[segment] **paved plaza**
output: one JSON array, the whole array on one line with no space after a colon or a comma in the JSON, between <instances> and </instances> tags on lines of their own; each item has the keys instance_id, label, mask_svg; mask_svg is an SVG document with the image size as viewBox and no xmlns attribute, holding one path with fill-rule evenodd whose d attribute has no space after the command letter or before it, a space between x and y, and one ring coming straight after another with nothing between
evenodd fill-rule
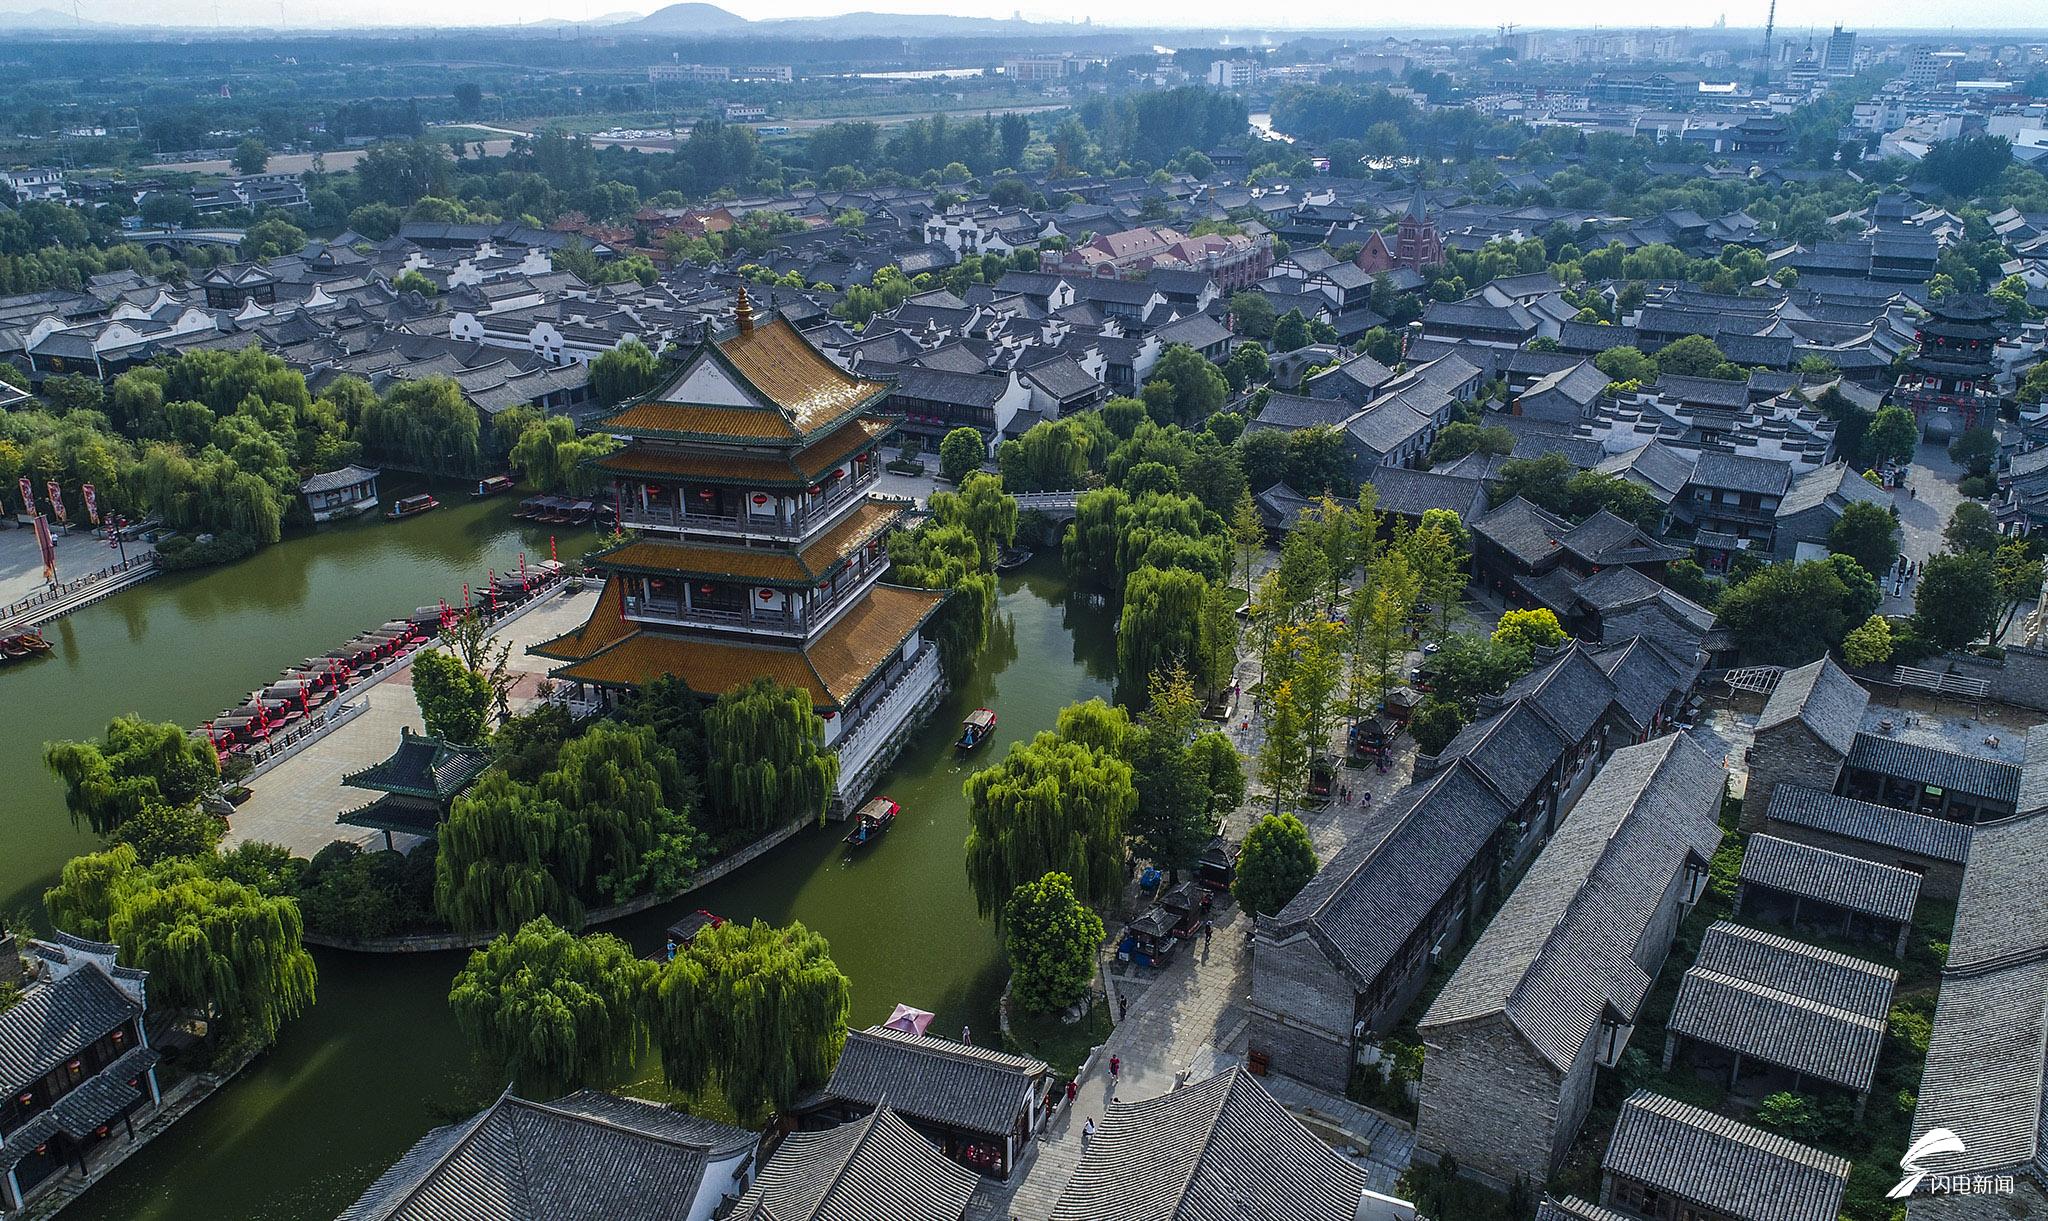
<instances>
[{"instance_id":1,"label":"paved plaza","mask_svg":"<svg viewBox=\"0 0 2048 1221\"><path fill-rule=\"evenodd\" d=\"M252 796L232 814L226 846L254 839L279 844L306 858L339 838L370 848L383 848L384 832L336 824L338 814L373 800L376 794L344 785L341 777L387 758L399 742L401 728L421 729L423 719L412 690L410 656L348 699L367 702L368 709L251 781ZM509 702L515 712L537 702L537 686L554 662L525 654L529 645L566 633L587 620L596 602L596 592L572 588L553 594L502 626L491 639L511 644L508 666L518 677ZM418 837L394 835L394 846L408 851Z\"/></svg>"},{"instance_id":2,"label":"paved plaza","mask_svg":"<svg viewBox=\"0 0 2048 1221\"><path fill-rule=\"evenodd\" d=\"M0 528L0 608L46 589L40 552L32 528ZM123 553L86 530L69 532L59 532L54 536L60 581L73 581L117 564ZM130 540L125 544L126 554L130 559L154 550L150 544Z\"/></svg>"}]
</instances>

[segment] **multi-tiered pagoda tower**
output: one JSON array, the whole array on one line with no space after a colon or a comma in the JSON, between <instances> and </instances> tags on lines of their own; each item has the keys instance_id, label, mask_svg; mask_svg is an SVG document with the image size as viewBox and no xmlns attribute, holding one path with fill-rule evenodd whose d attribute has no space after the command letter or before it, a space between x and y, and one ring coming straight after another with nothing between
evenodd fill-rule
<instances>
[{"instance_id":1,"label":"multi-tiered pagoda tower","mask_svg":"<svg viewBox=\"0 0 2048 1221\"><path fill-rule=\"evenodd\" d=\"M1996 419L1999 396L1994 383L1994 356L2004 311L1983 295L1954 295L1928 303L1929 317L1922 321L1917 331L1918 351L1910 357L1894 391L1894 400L1912 410L1925 436L1935 440Z\"/></svg>"},{"instance_id":2,"label":"multi-tiered pagoda tower","mask_svg":"<svg viewBox=\"0 0 2048 1221\"><path fill-rule=\"evenodd\" d=\"M826 724L824 743L840 754L839 798L861 797L907 729L942 694L937 649L920 631L946 595L884 583L886 534L911 504L868 494L879 475L881 445L896 423L878 411L891 383L854 377L833 364L779 315L758 323L742 288L733 333L700 344L666 385L630 403L597 426L629 441L596 463L611 476L621 525L639 536L593 558L606 581L591 619L577 631L534 647L533 652L569 663L553 672L558 679L613 693L671 674L708 699L762 676L806 690Z\"/></svg>"}]
</instances>

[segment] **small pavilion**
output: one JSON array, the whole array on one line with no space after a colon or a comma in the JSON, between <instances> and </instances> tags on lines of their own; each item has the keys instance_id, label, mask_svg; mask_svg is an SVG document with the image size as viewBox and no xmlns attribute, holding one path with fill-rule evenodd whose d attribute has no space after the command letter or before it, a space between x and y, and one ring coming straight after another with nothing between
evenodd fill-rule
<instances>
[{"instance_id":1,"label":"small pavilion","mask_svg":"<svg viewBox=\"0 0 2048 1221\"><path fill-rule=\"evenodd\" d=\"M381 793L374 801L338 815L337 823L383 831L387 850L394 849L394 832L432 838L455 800L489 764L488 753L478 748L459 746L404 727L398 747L386 760L343 777L344 784Z\"/></svg>"}]
</instances>

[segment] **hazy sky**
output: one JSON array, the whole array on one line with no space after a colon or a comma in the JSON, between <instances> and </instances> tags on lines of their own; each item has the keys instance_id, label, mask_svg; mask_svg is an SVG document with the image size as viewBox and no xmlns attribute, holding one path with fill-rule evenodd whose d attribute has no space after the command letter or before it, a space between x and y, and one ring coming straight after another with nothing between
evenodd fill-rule
<instances>
[{"instance_id":1,"label":"hazy sky","mask_svg":"<svg viewBox=\"0 0 2048 1221\"><path fill-rule=\"evenodd\" d=\"M1132 0L1107 6L1087 0L1038 0L1019 9L1014 0L736 0L721 6L752 19L825 15L858 10L1006 17L1018 12L1035 21L1078 21L1086 17L1108 25L1235 26L1257 18L1296 27L1454 25L1488 28L1510 20L1524 28L1626 26L1657 18L1704 27L1724 15L1731 26L1761 27L1768 0L1709 1L1700 6L1660 7L1633 0L1440 0L1420 5L1318 3L1248 7L1240 0ZM428 4L398 0L355 0L351 3L305 0L165 0L142 7L125 0L78 0L78 9L88 20L209 26L215 24L330 28L341 23L432 25L518 24L553 18L578 21L630 10L645 12L661 7L661 0L442 0ZM1936 6L1920 0L1780 0L1777 28L1794 36L1842 22L1853 28L1901 27L2010 28L2019 22L2048 26L2048 0L1948 0ZM67 11L71 0L0 0L0 11L44 8Z\"/></svg>"}]
</instances>

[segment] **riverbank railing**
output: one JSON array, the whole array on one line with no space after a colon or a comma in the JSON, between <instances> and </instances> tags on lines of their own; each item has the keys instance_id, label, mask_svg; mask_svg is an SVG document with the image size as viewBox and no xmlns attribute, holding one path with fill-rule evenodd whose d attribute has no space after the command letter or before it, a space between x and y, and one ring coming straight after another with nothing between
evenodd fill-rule
<instances>
[{"instance_id":1,"label":"riverbank railing","mask_svg":"<svg viewBox=\"0 0 2048 1221\"><path fill-rule=\"evenodd\" d=\"M91 605L114 592L154 575L158 569L154 553L144 553L107 567L89 575L58 583L0 608L0 632L24 631Z\"/></svg>"}]
</instances>

